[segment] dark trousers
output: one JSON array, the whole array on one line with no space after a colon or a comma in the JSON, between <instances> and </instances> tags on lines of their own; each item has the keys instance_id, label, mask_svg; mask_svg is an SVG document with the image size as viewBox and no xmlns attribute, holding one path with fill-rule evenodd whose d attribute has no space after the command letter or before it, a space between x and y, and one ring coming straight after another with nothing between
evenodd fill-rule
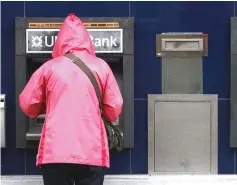
<instances>
[{"instance_id":1,"label":"dark trousers","mask_svg":"<svg viewBox=\"0 0 237 185\"><path fill-rule=\"evenodd\" d=\"M105 172L105 168L101 167L85 165L75 164L45 164L41 166L43 177L44 185L103 185Z\"/></svg>"}]
</instances>

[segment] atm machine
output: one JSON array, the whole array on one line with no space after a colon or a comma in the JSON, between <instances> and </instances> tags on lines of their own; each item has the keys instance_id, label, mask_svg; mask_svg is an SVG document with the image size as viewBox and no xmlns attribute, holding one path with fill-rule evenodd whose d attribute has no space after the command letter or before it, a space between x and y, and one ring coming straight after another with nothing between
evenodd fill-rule
<instances>
[{"instance_id":1,"label":"atm machine","mask_svg":"<svg viewBox=\"0 0 237 185\"><path fill-rule=\"evenodd\" d=\"M44 121L45 115L41 115L34 119L27 117L21 110L19 106L19 96L34 71L39 68L42 64L50 59L55 40L57 39L57 34L61 25L64 20L63 18L15 18L15 85L16 105L16 148L33 148L38 147L38 143L41 135L41 131ZM104 59L110 66L115 76L121 90L124 100L123 110L117 122L120 126L124 133L124 148L133 148L134 144L134 18L82 18L83 23L89 32L96 51L97 56Z\"/></svg>"}]
</instances>

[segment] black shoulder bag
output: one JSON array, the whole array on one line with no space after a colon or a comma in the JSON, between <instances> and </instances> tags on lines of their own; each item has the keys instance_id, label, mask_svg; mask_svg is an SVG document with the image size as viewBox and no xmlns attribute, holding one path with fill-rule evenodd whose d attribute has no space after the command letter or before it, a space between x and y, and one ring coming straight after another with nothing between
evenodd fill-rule
<instances>
[{"instance_id":1,"label":"black shoulder bag","mask_svg":"<svg viewBox=\"0 0 237 185\"><path fill-rule=\"evenodd\" d=\"M101 116L103 120L104 124L107 134L108 139L109 149L116 149L117 151L121 151L123 148L123 133L119 127L120 126L115 125L112 123L107 121L103 114L103 107L101 95L99 87L96 79L92 71L76 56L71 53L68 53L64 56L70 59L87 75L91 82L94 88L99 102L99 106L101 111Z\"/></svg>"}]
</instances>

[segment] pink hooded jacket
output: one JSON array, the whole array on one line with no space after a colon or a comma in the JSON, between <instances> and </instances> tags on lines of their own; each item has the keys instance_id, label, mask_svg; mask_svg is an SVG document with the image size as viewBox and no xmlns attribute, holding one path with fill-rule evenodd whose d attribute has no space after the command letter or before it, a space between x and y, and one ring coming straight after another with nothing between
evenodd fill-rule
<instances>
[{"instance_id":1,"label":"pink hooded jacket","mask_svg":"<svg viewBox=\"0 0 237 185\"><path fill-rule=\"evenodd\" d=\"M102 120L96 93L91 83L86 75L69 59L63 56L66 52L71 52L78 56L94 73L101 89L105 116L110 121L116 121L121 112L123 101L119 87L113 74L107 63L103 60L96 57L92 42L86 29L80 19L73 14L69 14L60 29L52 54L53 59L43 64L32 76L21 94L19 98L21 110L32 119L46 112L46 116L39 145L37 159L37 166L48 163L71 163L92 165L110 167L108 145L106 133Z\"/></svg>"}]
</instances>

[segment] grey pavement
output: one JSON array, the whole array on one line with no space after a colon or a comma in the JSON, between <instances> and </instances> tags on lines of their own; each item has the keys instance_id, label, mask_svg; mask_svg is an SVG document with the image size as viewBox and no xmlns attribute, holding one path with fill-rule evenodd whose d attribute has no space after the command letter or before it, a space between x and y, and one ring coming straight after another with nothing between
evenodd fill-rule
<instances>
[{"instance_id":1,"label":"grey pavement","mask_svg":"<svg viewBox=\"0 0 237 185\"><path fill-rule=\"evenodd\" d=\"M237 175L157 175L153 176L143 175L108 175L105 179L104 185L237 185ZM28 175L24 176L1 176L1 185L43 185L41 176L35 176Z\"/></svg>"}]
</instances>

